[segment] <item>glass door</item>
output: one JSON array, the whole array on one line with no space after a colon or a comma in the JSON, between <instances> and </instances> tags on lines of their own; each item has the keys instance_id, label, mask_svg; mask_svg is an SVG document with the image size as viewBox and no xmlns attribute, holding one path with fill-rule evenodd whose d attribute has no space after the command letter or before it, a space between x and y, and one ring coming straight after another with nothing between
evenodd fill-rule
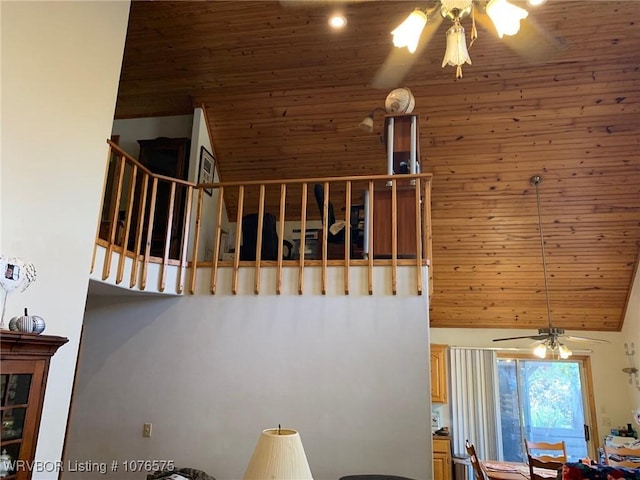
<instances>
[{"instance_id":1,"label":"glass door","mask_svg":"<svg viewBox=\"0 0 640 480\"><path fill-rule=\"evenodd\" d=\"M590 443L589 439L590 423L583 364L581 360L554 360L499 358L498 369L503 455L506 461L526 462L524 439L554 443L564 440L569 459L574 461L589 456Z\"/></svg>"}]
</instances>

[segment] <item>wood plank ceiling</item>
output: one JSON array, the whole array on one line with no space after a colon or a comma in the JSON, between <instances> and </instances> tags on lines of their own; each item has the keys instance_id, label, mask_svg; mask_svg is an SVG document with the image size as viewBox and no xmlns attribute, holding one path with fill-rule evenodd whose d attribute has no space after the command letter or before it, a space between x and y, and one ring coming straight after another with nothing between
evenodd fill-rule
<instances>
[{"instance_id":1,"label":"wood plank ceiling","mask_svg":"<svg viewBox=\"0 0 640 480\"><path fill-rule=\"evenodd\" d=\"M535 193L529 182L531 175L543 175L540 191L553 325L574 330L616 331L621 328L640 248L640 9L636 1L550 0L530 12L525 27L537 26L551 38L549 45L520 38L499 40L477 14L479 38L469 50L474 65L464 65L462 79L456 81L452 67L441 69L448 20L444 21L398 85L410 87L416 99L424 171L433 173L433 253L434 291L431 307L432 327L535 328L547 326L541 253L537 223ZM415 6L428 6L428 2L384 1L339 2L267 1L162 2L134 2L132 6L115 117L124 118L192 113L194 106L205 105L223 181L385 173L384 147L380 143L382 120L378 113L373 135L363 132L357 125L373 108L382 106L390 87L374 88L371 81L392 50L390 32ZM338 32L328 29L327 15L340 8L349 21L346 29ZM470 18L462 22L470 30Z\"/></svg>"}]
</instances>

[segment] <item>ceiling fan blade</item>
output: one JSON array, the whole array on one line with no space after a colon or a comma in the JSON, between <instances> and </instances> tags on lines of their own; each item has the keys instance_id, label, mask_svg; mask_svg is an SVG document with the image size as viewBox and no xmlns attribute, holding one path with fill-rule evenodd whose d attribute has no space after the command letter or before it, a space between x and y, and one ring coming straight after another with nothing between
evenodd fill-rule
<instances>
[{"instance_id":1,"label":"ceiling fan blade","mask_svg":"<svg viewBox=\"0 0 640 480\"><path fill-rule=\"evenodd\" d=\"M550 336L545 334L546 335L536 335L522 336L512 337L493 339L494 342L512 340L523 339L544 340L548 338Z\"/></svg>"},{"instance_id":2,"label":"ceiling fan blade","mask_svg":"<svg viewBox=\"0 0 640 480\"><path fill-rule=\"evenodd\" d=\"M604 344L611 343L607 340L600 339L585 337L579 337L566 335L562 335L561 337L566 340L575 342L594 343L600 343Z\"/></svg>"},{"instance_id":3,"label":"ceiling fan blade","mask_svg":"<svg viewBox=\"0 0 640 480\"><path fill-rule=\"evenodd\" d=\"M376 73L371 84L373 88L385 90L400 86L416 60L429 43L442 22L442 15L436 14L429 18L420 38L416 51L412 54L407 49L394 47Z\"/></svg>"},{"instance_id":4,"label":"ceiling fan blade","mask_svg":"<svg viewBox=\"0 0 640 480\"><path fill-rule=\"evenodd\" d=\"M530 16L520 22L520 31L515 35L511 36L505 35L499 40L521 57L532 63L548 62L554 58L566 48L566 43L560 38L553 36L540 25ZM486 31L490 32L498 39L497 32L491 20L485 12L479 12L476 16L476 21L483 26Z\"/></svg>"}]
</instances>

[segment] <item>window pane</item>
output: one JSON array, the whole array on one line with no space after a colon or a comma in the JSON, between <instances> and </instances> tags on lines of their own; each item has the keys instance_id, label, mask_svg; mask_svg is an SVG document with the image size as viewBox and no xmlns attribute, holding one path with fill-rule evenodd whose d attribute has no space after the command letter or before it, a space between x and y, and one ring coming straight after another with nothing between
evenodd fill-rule
<instances>
[{"instance_id":1,"label":"window pane","mask_svg":"<svg viewBox=\"0 0 640 480\"><path fill-rule=\"evenodd\" d=\"M500 360L498 363L498 372L501 418L501 425L503 448L503 456L505 461L524 462L523 456L521 434L520 411L518 398L517 385L516 362L511 360Z\"/></svg>"},{"instance_id":2,"label":"window pane","mask_svg":"<svg viewBox=\"0 0 640 480\"><path fill-rule=\"evenodd\" d=\"M501 420L504 460L525 462L524 440L554 442L564 441L569 459L574 460L587 456L587 445L584 439L585 416L579 362L566 361L509 360L503 359L498 362Z\"/></svg>"}]
</instances>

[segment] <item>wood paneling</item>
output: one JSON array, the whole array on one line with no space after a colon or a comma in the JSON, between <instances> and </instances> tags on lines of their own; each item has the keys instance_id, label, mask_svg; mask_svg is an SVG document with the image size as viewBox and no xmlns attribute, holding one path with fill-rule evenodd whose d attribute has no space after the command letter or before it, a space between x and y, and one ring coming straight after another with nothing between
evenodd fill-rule
<instances>
[{"instance_id":1,"label":"wood paneling","mask_svg":"<svg viewBox=\"0 0 640 480\"><path fill-rule=\"evenodd\" d=\"M528 180L535 173L543 176L540 194L548 264L551 307L554 324L569 329L619 331L638 258L640 223L640 13L637 1L551 0L531 11L527 22L540 26L561 48L549 51L539 60L526 60L509 47L520 39L500 40L479 21L479 38L469 50L474 65L464 65L464 78L456 81L453 68L441 69L447 20L443 22L429 44L419 53L402 84L413 90L420 119L421 170L433 173L433 291L430 320L435 327L536 328L546 325L544 291L534 192ZM374 134L367 134L357 127L364 116L383 103L388 90L374 89L370 83L392 49L390 32L419 3L402 1L290 2L217 1L213 2L133 2L116 110L117 118L191 113L194 106L205 104L222 181L237 181L385 173L385 149L380 140L383 116L377 112ZM348 16L348 27L342 32L328 31L327 14L338 6ZM287 190L287 214L300 218L301 193ZM277 213L281 193L266 187L266 210ZM230 216L235 219L237 191L225 191ZM339 213L344 201L345 191L331 190L331 199ZM245 211L258 201L258 190L245 196ZM309 219L318 218L317 209L310 208ZM352 186L354 194L367 187Z\"/></svg>"}]
</instances>

